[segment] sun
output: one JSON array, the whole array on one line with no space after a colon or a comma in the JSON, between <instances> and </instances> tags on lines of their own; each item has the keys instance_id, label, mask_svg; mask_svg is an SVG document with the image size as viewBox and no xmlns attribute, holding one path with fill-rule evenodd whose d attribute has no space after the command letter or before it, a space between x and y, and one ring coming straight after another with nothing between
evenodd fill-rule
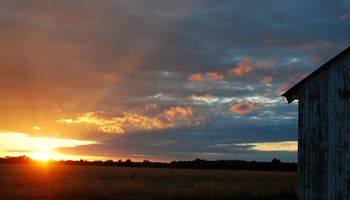
<instances>
[{"instance_id":1,"label":"sun","mask_svg":"<svg viewBox=\"0 0 350 200\"><path fill-rule=\"evenodd\" d=\"M43 151L39 151L30 155L31 158L35 160L43 161L54 160L56 157L57 159L57 154L54 153L54 152L47 150L41 150Z\"/></svg>"}]
</instances>

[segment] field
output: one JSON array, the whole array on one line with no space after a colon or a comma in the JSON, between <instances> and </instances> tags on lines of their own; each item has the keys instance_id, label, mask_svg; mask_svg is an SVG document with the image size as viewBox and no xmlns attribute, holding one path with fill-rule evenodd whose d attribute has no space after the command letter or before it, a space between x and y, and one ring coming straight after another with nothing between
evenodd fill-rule
<instances>
[{"instance_id":1,"label":"field","mask_svg":"<svg viewBox=\"0 0 350 200\"><path fill-rule=\"evenodd\" d=\"M287 199L296 199L296 172L290 172L237 171L219 170L197 170L175 169L138 168L116 167L90 166L75 166L48 164L0 164L0 199L12 200L23 199L105 199L128 200L149 200L153 199L162 200L188 200L192 199L199 200L208 200L235 199L239 200L248 199L274 199L278 200Z\"/></svg>"}]
</instances>

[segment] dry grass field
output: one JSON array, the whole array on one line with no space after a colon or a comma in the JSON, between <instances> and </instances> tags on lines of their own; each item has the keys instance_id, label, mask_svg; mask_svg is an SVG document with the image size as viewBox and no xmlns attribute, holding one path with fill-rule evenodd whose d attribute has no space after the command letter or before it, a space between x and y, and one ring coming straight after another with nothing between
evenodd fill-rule
<instances>
[{"instance_id":1,"label":"dry grass field","mask_svg":"<svg viewBox=\"0 0 350 200\"><path fill-rule=\"evenodd\" d=\"M235 171L221 170L197 170L175 169L134 168L114 167L90 166L74 166L47 164L2 164L0 167L0 199L12 200L23 199L103 199L130 200L149 200L153 199L162 200L188 200L192 199L199 200L216 200L231 199L235 200L252 199L256 200L261 199L273 199L277 200L288 199L296 199L296 193L295 189L296 181L296 172L290 172Z\"/></svg>"}]
</instances>

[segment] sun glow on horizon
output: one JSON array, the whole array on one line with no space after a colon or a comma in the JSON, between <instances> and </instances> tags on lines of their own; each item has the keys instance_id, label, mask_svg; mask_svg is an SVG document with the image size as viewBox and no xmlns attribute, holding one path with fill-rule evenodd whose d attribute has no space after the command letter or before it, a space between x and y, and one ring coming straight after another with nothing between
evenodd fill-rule
<instances>
[{"instance_id":1,"label":"sun glow on horizon","mask_svg":"<svg viewBox=\"0 0 350 200\"><path fill-rule=\"evenodd\" d=\"M35 160L41 161L56 160L69 160L67 159L77 160L85 157L82 155L68 155L57 152L55 149L61 148L81 146L82 145L96 144L97 142L93 141L59 138L37 137L32 137L28 135L23 133L5 132L0 132L0 157L7 156L18 156L25 155Z\"/></svg>"},{"instance_id":2,"label":"sun glow on horizon","mask_svg":"<svg viewBox=\"0 0 350 200\"><path fill-rule=\"evenodd\" d=\"M43 161L55 160L59 159L60 155L52 151L39 151L32 154L27 155L34 160Z\"/></svg>"}]
</instances>

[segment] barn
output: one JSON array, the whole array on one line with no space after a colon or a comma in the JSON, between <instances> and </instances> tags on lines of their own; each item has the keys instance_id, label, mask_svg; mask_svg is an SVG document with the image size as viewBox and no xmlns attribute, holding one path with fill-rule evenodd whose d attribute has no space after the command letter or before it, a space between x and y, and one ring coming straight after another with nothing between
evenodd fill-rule
<instances>
[{"instance_id":1,"label":"barn","mask_svg":"<svg viewBox=\"0 0 350 200\"><path fill-rule=\"evenodd\" d=\"M315 200L336 200L350 199L350 47L349 47L324 64L319 68L287 91L282 96L286 97L289 104L298 98L298 123L298 194L300 200L310 199Z\"/></svg>"}]
</instances>

